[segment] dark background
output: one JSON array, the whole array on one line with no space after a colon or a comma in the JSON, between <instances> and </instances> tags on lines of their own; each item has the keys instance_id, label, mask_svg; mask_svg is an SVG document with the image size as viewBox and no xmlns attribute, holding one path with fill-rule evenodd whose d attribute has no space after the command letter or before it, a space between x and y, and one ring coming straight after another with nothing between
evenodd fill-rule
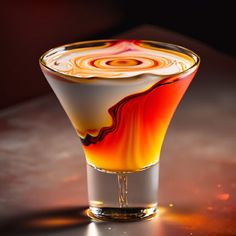
<instances>
[{"instance_id":1,"label":"dark background","mask_svg":"<svg viewBox=\"0 0 236 236\"><path fill-rule=\"evenodd\" d=\"M233 56L236 54L235 39L235 7L234 1L154 1L127 1L123 0L119 1L103 0L69 1L52 0L50 1L6 1L1 4L1 10L0 19L2 24L1 31L1 67L1 71L0 108L5 108L34 97L48 93L50 89L43 77L38 65L38 58L45 51L53 47L58 45L81 40L105 38L113 37L122 32L142 24L149 24L154 25L178 32L201 41L216 49Z\"/></svg>"}]
</instances>

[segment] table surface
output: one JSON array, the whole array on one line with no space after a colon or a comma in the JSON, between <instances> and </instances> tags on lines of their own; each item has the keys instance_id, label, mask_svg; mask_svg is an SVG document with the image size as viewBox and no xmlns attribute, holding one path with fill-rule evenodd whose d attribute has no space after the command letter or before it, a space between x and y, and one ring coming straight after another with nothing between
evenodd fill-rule
<instances>
[{"instance_id":1,"label":"table surface","mask_svg":"<svg viewBox=\"0 0 236 236\"><path fill-rule=\"evenodd\" d=\"M147 25L142 25L117 37L124 38L144 38L180 44L197 52L203 59L198 73L176 112L168 131L162 150L160 165L159 212L157 216L151 220L128 223L92 222L84 213L87 206L86 164L79 140L60 105L53 94L32 100L0 112L0 231L4 231L3 235L55 235L59 236L90 235L142 235L177 236L188 235L227 236L236 235L236 145L235 141L236 131L236 115L235 76L236 60L213 49L197 41L163 29Z\"/></svg>"}]
</instances>

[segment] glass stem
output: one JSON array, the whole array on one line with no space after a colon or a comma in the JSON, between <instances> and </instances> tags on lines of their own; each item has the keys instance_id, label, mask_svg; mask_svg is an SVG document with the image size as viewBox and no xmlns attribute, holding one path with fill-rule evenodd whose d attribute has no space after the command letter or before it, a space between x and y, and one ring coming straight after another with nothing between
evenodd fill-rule
<instances>
[{"instance_id":1,"label":"glass stem","mask_svg":"<svg viewBox=\"0 0 236 236\"><path fill-rule=\"evenodd\" d=\"M126 174L117 174L118 186L118 195L119 207L122 208L127 207L128 205L128 178Z\"/></svg>"}]
</instances>

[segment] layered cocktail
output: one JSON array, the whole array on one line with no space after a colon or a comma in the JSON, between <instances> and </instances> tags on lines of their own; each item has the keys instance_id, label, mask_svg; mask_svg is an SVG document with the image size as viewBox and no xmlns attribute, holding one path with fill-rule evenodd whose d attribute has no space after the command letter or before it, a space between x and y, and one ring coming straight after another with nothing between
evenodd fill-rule
<instances>
[{"instance_id":1,"label":"layered cocktail","mask_svg":"<svg viewBox=\"0 0 236 236\"><path fill-rule=\"evenodd\" d=\"M75 43L59 47L46 52L40 59L40 64L44 74L66 112L82 143L88 166L88 185L90 205L90 216L102 219L130 220L144 218L155 214L157 201L158 167L161 148L168 125L177 106L194 76L199 65L199 59L197 55L187 49L174 45L151 41L139 40L100 40Z\"/></svg>"}]
</instances>

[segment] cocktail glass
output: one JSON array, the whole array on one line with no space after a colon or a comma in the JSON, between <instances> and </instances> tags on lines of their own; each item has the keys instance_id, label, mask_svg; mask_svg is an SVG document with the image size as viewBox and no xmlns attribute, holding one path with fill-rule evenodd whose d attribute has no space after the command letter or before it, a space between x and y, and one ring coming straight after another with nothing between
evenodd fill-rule
<instances>
[{"instance_id":1,"label":"cocktail glass","mask_svg":"<svg viewBox=\"0 0 236 236\"><path fill-rule=\"evenodd\" d=\"M199 66L200 60L196 54L185 48L175 45L153 41L137 40L99 40L74 43L62 46L49 50L40 57L40 66L46 78L68 116L72 124L81 140L87 163L89 206L88 214L93 218L104 220L127 221L144 219L155 215L157 208L157 199L159 168L159 160L161 148L168 125L177 106L194 76Z\"/></svg>"}]
</instances>

